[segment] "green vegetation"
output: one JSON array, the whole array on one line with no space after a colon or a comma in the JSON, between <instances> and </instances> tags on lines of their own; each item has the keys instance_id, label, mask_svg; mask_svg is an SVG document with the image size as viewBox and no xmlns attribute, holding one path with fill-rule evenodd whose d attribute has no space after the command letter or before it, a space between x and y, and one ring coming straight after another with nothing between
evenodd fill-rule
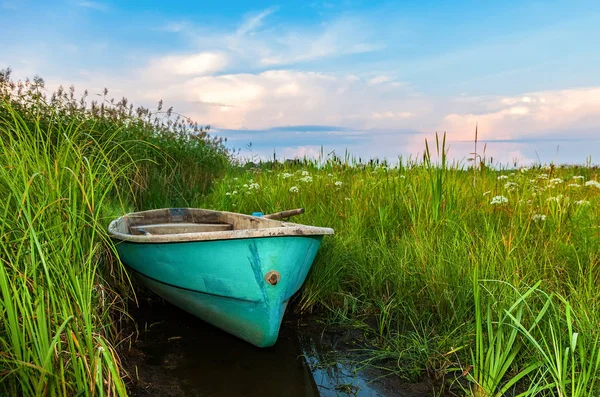
<instances>
[{"instance_id":1,"label":"green vegetation","mask_svg":"<svg viewBox=\"0 0 600 397\"><path fill-rule=\"evenodd\" d=\"M497 170L476 154L477 166L448 162L444 137L427 146L423 160L402 160L394 167L375 161L364 164L347 156L342 160L335 155L288 165L273 162L251 167L233 165L222 141L207 136L207 130L169 111L134 108L126 100L108 101L106 92L97 102L76 98L71 88L46 97L42 79L17 84L6 71L0 73L0 260L0 395L126 395L127 376L119 360L124 339L122 323L127 321L127 301L133 297L131 286L105 231L109 220L125 211L162 207L193 206L248 213L305 207L306 213L294 221L335 228L337 234L325 240L312 270L293 307L300 313L320 312L329 322L360 329L364 336L361 365L380 365L407 379L416 380L424 374L445 379L461 394L482 397L513 395L576 397L599 395L600 355L599 337L600 307L600 184L596 167L539 167Z\"/></svg>"},{"instance_id":2,"label":"green vegetation","mask_svg":"<svg viewBox=\"0 0 600 397\"><path fill-rule=\"evenodd\" d=\"M120 263L116 261L114 248L106 232L108 221L125 210L169 202L185 204L206 192L212 179L228 164L227 154L219 141L209 139L204 129L169 117L157 119L144 108L133 109L125 100L86 104L85 98L76 101L72 89L66 92L61 89L49 98L44 95L44 85L41 79L19 84L10 81L10 71L1 71L0 77L0 261L0 395L31 396L126 395L125 378L116 347L124 339L119 324L126 314L126 299L132 295L129 281ZM175 155L181 162L169 168ZM194 163L194 170L180 168ZM194 189L181 189L189 184L195 184ZM156 194L156 185L162 189L160 196Z\"/></svg>"},{"instance_id":3,"label":"green vegetation","mask_svg":"<svg viewBox=\"0 0 600 397\"><path fill-rule=\"evenodd\" d=\"M325 307L331 321L364 329L371 353L368 364L391 366L396 373L414 381L426 371L435 376L456 379L466 393L478 396L501 396L530 386L529 395L591 396L600 361L597 344L599 334L600 296L596 291L600 281L600 184L596 167L540 167L493 171L483 158L473 180L473 168L447 163L443 138L439 138L431 155L427 149L423 161L401 161L395 168L375 162L361 164L352 159L326 158L289 168L277 163L229 173L202 205L246 213L259 210L268 213L283 209L305 207L306 213L298 222L333 227L337 235L327 238L295 307L300 313Z\"/></svg>"}]
</instances>

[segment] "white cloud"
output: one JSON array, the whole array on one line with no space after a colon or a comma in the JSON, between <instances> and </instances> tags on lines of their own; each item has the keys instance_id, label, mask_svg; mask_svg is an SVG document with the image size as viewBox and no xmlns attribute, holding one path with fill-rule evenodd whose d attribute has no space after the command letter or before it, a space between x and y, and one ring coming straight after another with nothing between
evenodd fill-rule
<instances>
[{"instance_id":1,"label":"white cloud","mask_svg":"<svg viewBox=\"0 0 600 397\"><path fill-rule=\"evenodd\" d=\"M600 87L591 87L563 90L534 92L510 97L503 97L481 98L478 105L489 110L478 113L456 113L448 114L439 125L439 129L449 131L454 139L471 139L475 124L479 123L480 139L516 139L542 135L549 137L564 134L566 130L588 130L582 134L588 134L595 128L600 128Z\"/></svg>"},{"instance_id":2,"label":"white cloud","mask_svg":"<svg viewBox=\"0 0 600 397\"><path fill-rule=\"evenodd\" d=\"M220 70L226 66L228 62L227 58L224 54L216 52L200 52L195 54L177 55L168 55L152 60L150 66L145 70L155 76L167 76L171 75L190 76L207 75Z\"/></svg>"}]
</instances>

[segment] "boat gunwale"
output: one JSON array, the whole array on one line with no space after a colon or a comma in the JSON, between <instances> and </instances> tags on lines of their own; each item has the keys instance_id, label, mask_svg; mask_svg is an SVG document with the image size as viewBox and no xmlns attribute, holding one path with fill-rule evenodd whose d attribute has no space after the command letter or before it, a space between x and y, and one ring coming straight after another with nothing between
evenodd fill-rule
<instances>
[{"instance_id":1,"label":"boat gunwale","mask_svg":"<svg viewBox=\"0 0 600 397\"><path fill-rule=\"evenodd\" d=\"M287 222L283 222L271 220L274 224L279 226L248 229L244 229L221 231L165 234L167 235L135 235L118 231L118 226L120 222L125 221L128 217L139 216L143 216L154 211L160 211L165 209L153 210L128 213L110 222L108 229L110 237L123 241L134 243L168 243L209 241L277 237L287 237L320 236L334 234L334 230L330 228L311 226ZM263 220L269 220L265 218L242 214L224 211L205 210L201 209L203 211L226 214L232 216L237 216L248 219ZM190 211L195 208L189 208Z\"/></svg>"}]
</instances>

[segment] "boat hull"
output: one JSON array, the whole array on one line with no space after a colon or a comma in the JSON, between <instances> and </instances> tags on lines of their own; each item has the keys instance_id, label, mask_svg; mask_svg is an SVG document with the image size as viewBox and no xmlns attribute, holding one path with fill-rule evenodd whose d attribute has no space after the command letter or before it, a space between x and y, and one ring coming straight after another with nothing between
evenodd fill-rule
<instances>
[{"instance_id":1,"label":"boat hull","mask_svg":"<svg viewBox=\"0 0 600 397\"><path fill-rule=\"evenodd\" d=\"M116 245L122 260L148 288L171 303L212 324L259 347L270 347L276 342L284 313L290 297L299 290L306 278L320 245L323 236L310 235L306 236L284 236L220 240L162 243L141 243L122 241ZM278 277L270 278L274 273Z\"/></svg>"}]
</instances>

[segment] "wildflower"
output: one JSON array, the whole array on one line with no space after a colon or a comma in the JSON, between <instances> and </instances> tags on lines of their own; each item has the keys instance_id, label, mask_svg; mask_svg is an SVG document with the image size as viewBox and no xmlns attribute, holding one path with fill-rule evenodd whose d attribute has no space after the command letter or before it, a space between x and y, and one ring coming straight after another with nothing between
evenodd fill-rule
<instances>
[{"instance_id":1,"label":"wildflower","mask_svg":"<svg viewBox=\"0 0 600 397\"><path fill-rule=\"evenodd\" d=\"M537 179L548 179L548 175L546 174L541 174L537 176Z\"/></svg>"},{"instance_id":2,"label":"wildflower","mask_svg":"<svg viewBox=\"0 0 600 397\"><path fill-rule=\"evenodd\" d=\"M508 176L506 175L501 175L496 178L499 180L508 179Z\"/></svg>"},{"instance_id":3,"label":"wildflower","mask_svg":"<svg viewBox=\"0 0 600 397\"><path fill-rule=\"evenodd\" d=\"M239 191L235 190L230 194L235 195L239 193L237 192Z\"/></svg>"},{"instance_id":4,"label":"wildflower","mask_svg":"<svg viewBox=\"0 0 600 397\"><path fill-rule=\"evenodd\" d=\"M594 180L590 180L585 182L585 186L590 186L598 188L600 188L600 183Z\"/></svg>"},{"instance_id":5,"label":"wildflower","mask_svg":"<svg viewBox=\"0 0 600 397\"><path fill-rule=\"evenodd\" d=\"M309 176L309 172L304 170L302 172L302 176L307 177L305 176Z\"/></svg>"},{"instance_id":6,"label":"wildflower","mask_svg":"<svg viewBox=\"0 0 600 397\"><path fill-rule=\"evenodd\" d=\"M250 195L251 193L249 190L245 192L246 195Z\"/></svg>"},{"instance_id":7,"label":"wildflower","mask_svg":"<svg viewBox=\"0 0 600 397\"><path fill-rule=\"evenodd\" d=\"M532 216L532 220L536 222L542 221L546 221L546 215L540 214L535 214Z\"/></svg>"},{"instance_id":8,"label":"wildflower","mask_svg":"<svg viewBox=\"0 0 600 397\"><path fill-rule=\"evenodd\" d=\"M287 173L283 173L281 176L285 179L286 179L292 176L292 174L285 172Z\"/></svg>"},{"instance_id":9,"label":"wildflower","mask_svg":"<svg viewBox=\"0 0 600 397\"><path fill-rule=\"evenodd\" d=\"M563 180L560 178L554 178L550 180L549 179L549 183L554 184L559 184L563 183Z\"/></svg>"},{"instance_id":10,"label":"wildflower","mask_svg":"<svg viewBox=\"0 0 600 397\"><path fill-rule=\"evenodd\" d=\"M508 199L506 197L502 196L494 196L490 204L494 205L499 204L503 204L508 203Z\"/></svg>"},{"instance_id":11,"label":"wildflower","mask_svg":"<svg viewBox=\"0 0 600 397\"><path fill-rule=\"evenodd\" d=\"M299 189L297 186L294 186L290 187L289 191L292 193L296 193L300 190Z\"/></svg>"},{"instance_id":12,"label":"wildflower","mask_svg":"<svg viewBox=\"0 0 600 397\"><path fill-rule=\"evenodd\" d=\"M579 188L581 187L581 185L572 183L567 185L568 187Z\"/></svg>"},{"instance_id":13,"label":"wildflower","mask_svg":"<svg viewBox=\"0 0 600 397\"><path fill-rule=\"evenodd\" d=\"M232 194L230 192L226 192L225 194L226 196L230 196Z\"/></svg>"},{"instance_id":14,"label":"wildflower","mask_svg":"<svg viewBox=\"0 0 600 397\"><path fill-rule=\"evenodd\" d=\"M335 184L335 186L340 187L344 184L340 181L336 181Z\"/></svg>"},{"instance_id":15,"label":"wildflower","mask_svg":"<svg viewBox=\"0 0 600 397\"><path fill-rule=\"evenodd\" d=\"M98 353L101 354L104 352L104 348L101 346L99 346L98 349Z\"/></svg>"},{"instance_id":16,"label":"wildflower","mask_svg":"<svg viewBox=\"0 0 600 397\"><path fill-rule=\"evenodd\" d=\"M234 177L233 180L236 181L239 179L238 177Z\"/></svg>"},{"instance_id":17,"label":"wildflower","mask_svg":"<svg viewBox=\"0 0 600 397\"><path fill-rule=\"evenodd\" d=\"M582 180L586 178L585 177L581 175L577 175L573 176L573 178L574 179L578 180L578 179Z\"/></svg>"},{"instance_id":18,"label":"wildflower","mask_svg":"<svg viewBox=\"0 0 600 397\"><path fill-rule=\"evenodd\" d=\"M331 173L328 173L327 175L328 177L332 177L335 176Z\"/></svg>"},{"instance_id":19,"label":"wildflower","mask_svg":"<svg viewBox=\"0 0 600 397\"><path fill-rule=\"evenodd\" d=\"M559 203L561 198L562 198L562 195L560 195L556 197L550 197L546 200L549 202L554 202Z\"/></svg>"},{"instance_id":20,"label":"wildflower","mask_svg":"<svg viewBox=\"0 0 600 397\"><path fill-rule=\"evenodd\" d=\"M530 179L529 182L533 184L535 184L537 181L534 179Z\"/></svg>"},{"instance_id":21,"label":"wildflower","mask_svg":"<svg viewBox=\"0 0 600 397\"><path fill-rule=\"evenodd\" d=\"M399 178L404 179L407 177L404 175L400 175Z\"/></svg>"},{"instance_id":22,"label":"wildflower","mask_svg":"<svg viewBox=\"0 0 600 397\"><path fill-rule=\"evenodd\" d=\"M300 181L307 183L309 183L313 181L312 177L307 175L300 179Z\"/></svg>"},{"instance_id":23,"label":"wildflower","mask_svg":"<svg viewBox=\"0 0 600 397\"><path fill-rule=\"evenodd\" d=\"M586 200L579 200L574 202L576 203L574 204L582 206L586 206L590 204L590 202Z\"/></svg>"},{"instance_id":24,"label":"wildflower","mask_svg":"<svg viewBox=\"0 0 600 397\"><path fill-rule=\"evenodd\" d=\"M256 190L260 188L260 187L258 183L251 183L249 186L249 190L253 190L257 189Z\"/></svg>"},{"instance_id":25,"label":"wildflower","mask_svg":"<svg viewBox=\"0 0 600 397\"><path fill-rule=\"evenodd\" d=\"M513 172L514 173L510 173L509 176L515 176L515 173Z\"/></svg>"},{"instance_id":26,"label":"wildflower","mask_svg":"<svg viewBox=\"0 0 600 397\"><path fill-rule=\"evenodd\" d=\"M518 188L518 183L512 182L508 182L506 183L505 183L504 187L509 190L514 190L517 186Z\"/></svg>"},{"instance_id":27,"label":"wildflower","mask_svg":"<svg viewBox=\"0 0 600 397\"><path fill-rule=\"evenodd\" d=\"M244 184L243 186L244 188L248 188L248 184Z\"/></svg>"},{"instance_id":28,"label":"wildflower","mask_svg":"<svg viewBox=\"0 0 600 397\"><path fill-rule=\"evenodd\" d=\"M525 173L530 170L529 169L528 167L522 167L520 170L521 173Z\"/></svg>"}]
</instances>

